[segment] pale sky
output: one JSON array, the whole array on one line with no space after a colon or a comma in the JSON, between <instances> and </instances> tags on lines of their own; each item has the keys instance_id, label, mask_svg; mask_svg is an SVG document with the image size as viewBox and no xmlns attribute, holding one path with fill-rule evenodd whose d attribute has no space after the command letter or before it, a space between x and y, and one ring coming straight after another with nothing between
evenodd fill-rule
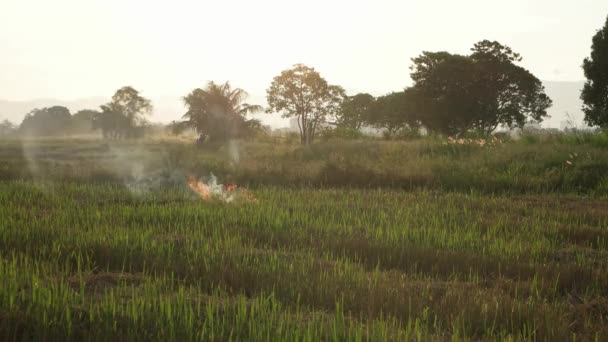
<instances>
[{"instance_id":1,"label":"pale sky","mask_svg":"<svg viewBox=\"0 0 608 342\"><path fill-rule=\"evenodd\" d=\"M54 98L66 100L97 96L108 97L121 86L132 85L148 97L179 97L211 80L228 81L262 98L272 78L295 63L304 63L317 69L330 83L340 85L351 92L365 91L376 95L399 90L411 83L409 76L410 59L425 51L446 50L450 52L466 54L475 42L484 39L496 40L510 46L524 57L523 65L543 80L583 80L582 59L589 54L592 35L603 25L608 14L608 0L471 0L449 1L387 0L351 1L325 0L196 1L178 0L169 1L109 0L0 0L0 100L28 100L36 98Z\"/></svg>"}]
</instances>

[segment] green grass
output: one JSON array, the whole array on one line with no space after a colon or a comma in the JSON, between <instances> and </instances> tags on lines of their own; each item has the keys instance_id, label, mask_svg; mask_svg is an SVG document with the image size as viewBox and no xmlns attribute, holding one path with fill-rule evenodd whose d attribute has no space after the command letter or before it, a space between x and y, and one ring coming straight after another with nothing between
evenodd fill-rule
<instances>
[{"instance_id":1,"label":"green grass","mask_svg":"<svg viewBox=\"0 0 608 342\"><path fill-rule=\"evenodd\" d=\"M255 143L241 145L239 163L226 158L224 149L202 152L175 142L149 142L136 146L85 141L39 141L23 155L21 143L13 141L0 147L0 260L0 340L310 340L571 340L605 340L608 336L608 202L598 185L563 183L550 188L539 170L565 152L593 156L577 163L589 166L608 161L603 150L589 146L554 142L541 144L515 143L492 149L445 145L437 141L318 144L311 149ZM202 202L187 189L183 176L211 171L249 184L258 201L226 204ZM367 165L375 171L369 177L394 173L402 177L374 185L374 179L361 183L320 182L319 173L332 161L348 175L361 171L339 165ZM460 176L464 185L436 170L451 166L489 177L481 180ZM505 187L483 187L480 182L505 177ZM294 166L291 174L272 176L278 167ZM559 163L559 176L569 180L571 170ZM404 184L398 182L424 176L433 181ZM480 172L467 169L470 164L483 168ZM290 183L298 175L308 181ZM521 162L515 167L509 157Z\"/></svg>"},{"instance_id":2,"label":"green grass","mask_svg":"<svg viewBox=\"0 0 608 342\"><path fill-rule=\"evenodd\" d=\"M4 141L0 150L0 180L33 179L39 181L68 179L81 182L119 182L140 180L139 176L152 174L165 181L183 177L182 173L199 175L211 172L250 187L264 186L332 188L337 187L420 189L432 189L448 191L474 191L488 193L575 193L593 195L608 195L608 149L592 142L602 140L602 136L586 136L580 141L573 136L535 137L541 142L531 143L524 140L483 147L472 145L448 145L444 140L432 138L413 140L408 142L371 140L351 141L334 141L316 144L310 147L274 142L237 142L232 150L227 146L202 149L173 140L146 142L106 142L94 140L68 140Z\"/></svg>"}]
</instances>

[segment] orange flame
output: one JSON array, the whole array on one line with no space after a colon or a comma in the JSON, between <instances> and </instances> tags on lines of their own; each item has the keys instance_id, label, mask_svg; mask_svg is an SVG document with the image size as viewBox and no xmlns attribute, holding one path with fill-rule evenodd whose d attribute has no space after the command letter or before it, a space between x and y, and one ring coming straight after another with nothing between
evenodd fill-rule
<instances>
[{"instance_id":1,"label":"orange flame","mask_svg":"<svg viewBox=\"0 0 608 342\"><path fill-rule=\"evenodd\" d=\"M188 177L188 185L193 192L198 193L202 200L209 200L211 197L210 190L209 192L209 187L203 182L199 180L192 176Z\"/></svg>"},{"instance_id":2,"label":"orange flame","mask_svg":"<svg viewBox=\"0 0 608 342\"><path fill-rule=\"evenodd\" d=\"M236 200L248 202L257 202L255 196L246 189L234 184L227 184L225 185L217 184L216 178L212 175L211 179L208 184L200 180L193 176L188 176L187 184L192 191L199 195L202 200L206 201L217 200L229 203L236 199Z\"/></svg>"}]
</instances>

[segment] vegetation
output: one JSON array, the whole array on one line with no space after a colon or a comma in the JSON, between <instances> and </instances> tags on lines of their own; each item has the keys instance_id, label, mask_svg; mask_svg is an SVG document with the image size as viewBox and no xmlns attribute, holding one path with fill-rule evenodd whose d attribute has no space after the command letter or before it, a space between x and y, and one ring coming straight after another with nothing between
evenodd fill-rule
<instances>
[{"instance_id":1,"label":"vegetation","mask_svg":"<svg viewBox=\"0 0 608 342\"><path fill-rule=\"evenodd\" d=\"M522 57L498 42L480 41L468 56L426 51L412 61L412 87L376 98L364 93L348 97L342 88L328 83L315 69L299 64L275 77L267 91L268 110L298 121L299 143L289 137L261 134L260 123L246 116L263 108L245 103L246 91L213 81L183 97L188 112L170 127L175 134L191 129L214 145L198 147L175 136L122 141L141 137L153 104L132 87L122 87L100 111L82 110L72 116L66 107L38 108L27 115L18 130L7 120L0 127L0 341L43 340L282 341L485 340L608 340L608 136L605 132L533 133L524 131L492 134L499 127L515 128L544 119L551 104L539 79L518 64ZM582 92L588 124L607 125L606 28L595 36L592 54L583 65L589 81ZM47 138L87 129L99 129L107 140ZM360 130L366 126L384 130L393 140L364 137Z\"/></svg>"},{"instance_id":2,"label":"vegetation","mask_svg":"<svg viewBox=\"0 0 608 342\"><path fill-rule=\"evenodd\" d=\"M416 100L413 88L409 88L402 92L397 92L378 97L373 106L367 118L367 122L370 126L385 130L389 137L395 137L400 133L415 132L420 128L419 118L412 103Z\"/></svg>"},{"instance_id":3,"label":"vegetation","mask_svg":"<svg viewBox=\"0 0 608 342\"><path fill-rule=\"evenodd\" d=\"M143 126L145 123L145 116L152 112L152 106L151 101L140 95L138 91L131 87L127 86L120 89L114 94L110 103L101 106L101 113L96 113L93 118L93 128L101 130L104 138L115 139L134 138L143 136Z\"/></svg>"},{"instance_id":4,"label":"vegetation","mask_svg":"<svg viewBox=\"0 0 608 342\"><path fill-rule=\"evenodd\" d=\"M17 130L17 126L8 120L5 120L0 123L0 138L1 138L9 137L15 134Z\"/></svg>"},{"instance_id":5,"label":"vegetation","mask_svg":"<svg viewBox=\"0 0 608 342\"><path fill-rule=\"evenodd\" d=\"M283 71L280 75L275 77L267 92L268 112L274 112L281 113L283 117L291 117L297 120L302 144L309 145L313 142L317 132L327 122L328 118L337 116L345 96L344 90L338 86L328 84L314 69L298 63L291 69Z\"/></svg>"},{"instance_id":6,"label":"vegetation","mask_svg":"<svg viewBox=\"0 0 608 342\"><path fill-rule=\"evenodd\" d=\"M592 41L591 55L584 60L583 67L585 75L588 80L582 91L581 98L584 102L585 121L590 125L595 126L608 127L608 28L608 17L605 26L597 32Z\"/></svg>"},{"instance_id":7,"label":"vegetation","mask_svg":"<svg viewBox=\"0 0 608 342\"><path fill-rule=\"evenodd\" d=\"M453 55L446 52L425 52L413 60L411 79L415 82L412 90L413 98L409 101L422 125L432 131L450 135L461 135L472 130L487 136L500 126L512 128L521 127L529 120L538 122L548 115L546 111L553 102L546 96L542 83L527 70L514 64L521 61L521 57L509 48L497 42L481 41L475 45L470 56Z\"/></svg>"},{"instance_id":8,"label":"vegetation","mask_svg":"<svg viewBox=\"0 0 608 342\"><path fill-rule=\"evenodd\" d=\"M201 150L177 141L103 142L94 140L9 142L0 145L0 277L0 340L160 339L165 340L336 340L481 339L598 340L607 338L608 288L607 181L608 154L599 135L576 141L569 136L559 136L480 145L478 140L446 141L428 139L408 142L361 141L314 144L309 147L262 142L242 144L240 164L227 164L224 150ZM247 180L257 202L203 202L186 186L186 176L211 173L240 182ZM292 186L296 177L310 181L308 185Z\"/></svg>"},{"instance_id":9,"label":"vegetation","mask_svg":"<svg viewBox=\"0 0 608 342\"><path fill-rule=\"evenodd\" d=\"M33 110L25 116L23 121L19 128L22 134L28 136L47 136L58 135L64 133L66 127L69 127L71 120L71 116L70 112L67 108L60 106L56 106L48 108L36 109Z\"/></svg>"},{"instance_id":10,"label":"vegetation","mask_svg":"<svg viewBox=\"0 0 608 342\"><path fill-rule=\"evenodd\" d=\"M260 126L259 121L252 119L247 120L245 115L263 111L261 106L244 103L248 95L245 91L239 88L232 89L228 82L220 85L210 81L205 89L197 88L183 99L188 109L182 118L186 120L179 122L174 122L171 126L173 132L177 134L189 129L195 129L197 133L213 142L225 142L231 139L241 138L251 133L255 128Z\"/></svg>"},{"instance_id":11,"label":"vegetation","mask_svg":"<svg viewBox=\"0 0 608 342\"><path fill-rule=\"evenodd\" d=\"M369 122L373 107L376 100L372 95L365 93L360 93L353 96L349 96L345 98L341 105L341 107L337 114L335 125L340 128L354 130L360 130L364 124Z\"/></svg>"}]
</instances>

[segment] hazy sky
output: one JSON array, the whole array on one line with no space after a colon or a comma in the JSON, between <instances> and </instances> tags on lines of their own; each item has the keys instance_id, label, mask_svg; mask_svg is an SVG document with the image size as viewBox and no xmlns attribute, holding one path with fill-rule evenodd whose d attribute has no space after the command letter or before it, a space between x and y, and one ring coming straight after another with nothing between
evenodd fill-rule
<instances>
[{"instance_id":1,"label":"hazy sky","mask_svg":"<svg viewBox=\"0 0 608 342\"><path fill-rule=\"evenodd\" d=\"M37 0L0 0L0 99L21 100L36 98L72 99L95 96L109 96L122 85L132 85L150 97L181 96L211 80L220 81L229 80L235 85L261 97L275 75L295 63L304 63L314 67L331 83L338 84L351 91L363 91L379 94L400 89L410 84L409 73L410 59L424 51L444 50L466 54L474 42L484 39L497 40L510 46L524 57L523 65L543 80L582 80L583 76L581 68L582 60L589 52L591 37L603 24L608 14L608 0L476 0L444 1L382 0L233 1Z\"/></svg>"}]
</instances>

